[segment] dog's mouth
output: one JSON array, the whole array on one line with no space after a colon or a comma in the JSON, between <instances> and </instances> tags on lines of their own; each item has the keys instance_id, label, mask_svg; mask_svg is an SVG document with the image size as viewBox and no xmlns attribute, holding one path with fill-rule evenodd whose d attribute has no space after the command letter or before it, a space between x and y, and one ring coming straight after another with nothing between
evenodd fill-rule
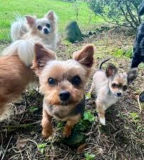
<instances>
[{"instance_id":1,"label":"dog's mouth","mask_svg":"<svg viewBox=\"0 0 144 160\"><path fill-rule=\"evenodd\" d=\"M61 105L63 106L74 105L80 103L80 101L78 101L78 102L71 99L70 99L66 101L60 101Z\"/></svg>"},{"instance_id":2,"label":"dog's mouth","mask_svg":"<svg viewBox=\"0 0 144 160\"><path fill-rule=\"evenodd\" d=\"M67 101L61 101L61 105L64 106L71 104Z\"/></svg>"}]
</instances>

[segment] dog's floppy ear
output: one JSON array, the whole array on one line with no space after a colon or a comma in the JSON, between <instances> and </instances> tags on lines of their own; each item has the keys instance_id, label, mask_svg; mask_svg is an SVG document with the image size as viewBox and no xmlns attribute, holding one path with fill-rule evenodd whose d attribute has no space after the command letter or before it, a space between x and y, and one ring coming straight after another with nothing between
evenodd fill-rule
<instances>
[{"instance_id":1,"label":"dog's floppy ear","mask_svg":"<svg viewBox=\"0 0 144 160\"><path fill-rule=\"evenodd\" d=\"M33 26L36 22L36 18L32 16L27 15L25 16L27 23L31 26Z\"/></svg>"},{"instance_id":2,"label":"dog's floppy ear","mask_svg":"<svg viewBox=\"0 0 144 160\"><path fill-rule=\"evenodd\" d=\"M55 53L50 50L44 49L46 48L42 47L44 46L38 43L37 42L34 46L34 51L35 53L32 67L30 68L35 70L38 71L40 71L44 68L48 61L55 60L56 58L56 57ZM40 72L36 72L38 73Z\"/></svg>"},{"instance_id":3,"label":"dog's floppy ear","mask_svg":"<svg viewBox=\"0 0 144 160\"><path fill-rule=\"evenodd\" d=\"M73 59L74 59L84 66L88 68L91 68L93 66L94 62L94 55L93 57L94 53L94 46L92 44L88 44L90 45L87 45L81 50L73 53Z\"/></svg>"},{"instance_id":4,"label":"dog's floppy ear","mask_svg":"<svg viewBox=\"0 0 144 160\"><path fill-rule=\"evenodd\" d=\"M54 11L53 12L52 10L48 12L44 17L45 17L50 20L53 21L57 21L57 17Z\"/></svg>"},{"instance_id":5,"label":"dog's floppy ear","mask_svg":"<svg viewBox=\"0 0 144 160\"><path fill-rule=\"evenodd\" d=\"M138 75L138 69L137 68L133 68L129 70L127 74L127 76L128 84L130 84L135 78L136 80L136 78Z\"/></svg>"},{"instance_id":6,"label":"dog's floppy ear","mask_svg":"<svg viewBox=\"0 0 144 160\"><path fill-rule=\"evenodd\" d=\"M108 77L113 76L117 73L117 69L115 65L110 63L110 65L109 63L106 69L106 76Z\"/></svg>"}]
</instances>

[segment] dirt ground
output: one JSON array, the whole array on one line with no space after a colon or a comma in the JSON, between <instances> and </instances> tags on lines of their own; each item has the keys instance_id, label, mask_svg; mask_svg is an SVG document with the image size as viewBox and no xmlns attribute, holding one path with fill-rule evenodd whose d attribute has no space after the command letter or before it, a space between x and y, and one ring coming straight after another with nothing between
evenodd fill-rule
<instances>
[{"instance_id":1,"label":"dirt ground","mask_svg":"<svg viewBox=\"0 0 144 160\"><path fill-rule=\"evenodd\" d=\"M41 128L40 121L41 123L42 100L43 97L36 91L27 92L23 95L23 99L15 104L14 105L15 111L17 115L11 117L11 119L0 123L0 154L1 160L144 160L144 111L143 104L139 104L137 100L139 93L144 90L144 74L142 66L140 66L138 78L131 84L123 97L114 105L106 111L106 126L101 126L97 118L95 108L94 98L86 100L86 111L90 111L96 117L94 121L91 122L87 130L83 131L86 136L85 142L79 146L71 146L66 144L61 137L62 128L57 121L53 120L54 126L54 134L52 138L44 140L41 135ZM112 57L114 57L110 61L116 65L119 69L119 72L128 71L130 64L130 59L124 56L120 57L119 56L115 57L112 56L112 53L121 48L127 50L131 48L134 40L134 36L127 36L122 33L116 33L108 32L86 38L80 43L70 44L61 39L58 45L58 49L57 54L59 59L66 59L70 58L72 53L88 43L94 43L96 50L95 54L96 62L95 69L96 69L100 61L108 57ZM90 87L92 76L91 77L87 87L87 92ZM140 113L140 105L143 109Z\"/></svg>"}]
</instances>

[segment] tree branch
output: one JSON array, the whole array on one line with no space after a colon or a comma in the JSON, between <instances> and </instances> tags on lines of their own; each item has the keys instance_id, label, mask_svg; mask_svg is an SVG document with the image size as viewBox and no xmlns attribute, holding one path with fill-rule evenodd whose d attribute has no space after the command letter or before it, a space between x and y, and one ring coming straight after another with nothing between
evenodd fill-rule
<instances>
[{"instance_id":1,"label":"tree branch","mask_svg":"<svg viewBox=\"0 0 144 160\"><path fill-rule=\"evenodd\" d=\"M125 18L129 23L132 28L136 29L136 28L128 18L125 12L124 13L124 9L120 6L120 8Z\"/></svg>"},{"instance_id":2,"label":"tree branch","mask_svg":"<svg viewBox=\"0 0 144 160\"><path fill-rule=\"evenodd\" d=\"M131 18L133 24L134 22L134 24L137 28L138 24L134 17L135 17L131 11L131 9L129 7L128 3L126 1L126 7L130 18Z\"/></svg>"}]
</instances>

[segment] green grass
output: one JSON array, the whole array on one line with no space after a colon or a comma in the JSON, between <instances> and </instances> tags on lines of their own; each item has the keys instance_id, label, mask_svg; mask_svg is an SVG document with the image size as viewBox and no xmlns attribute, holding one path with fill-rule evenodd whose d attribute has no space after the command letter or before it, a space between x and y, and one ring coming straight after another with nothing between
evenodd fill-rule
<instances>
[{"instance_id":1,"label":"green grass","mask_svg":"<svg viewBox=\"0 0 144 160\"><path fill-rule=\"evenodd\" d=\"M68 22L72 20L76 20L81 28L85 30L92 28L97 24L103 22L101 18L97 16L95 16L93 12L88 8L86 3L84 2L79 1L72 3L60 0L0 0L0 41L5 41L10 40L9 34L10 30L10 26L11 24L15 19L16 15L35 15L40 18L50 10L54 10L58 16L58 24L59 30L62 34L64 30ZM77 10L78 8L78 17L76 16Z\"/></svg>"}]
</instances>

